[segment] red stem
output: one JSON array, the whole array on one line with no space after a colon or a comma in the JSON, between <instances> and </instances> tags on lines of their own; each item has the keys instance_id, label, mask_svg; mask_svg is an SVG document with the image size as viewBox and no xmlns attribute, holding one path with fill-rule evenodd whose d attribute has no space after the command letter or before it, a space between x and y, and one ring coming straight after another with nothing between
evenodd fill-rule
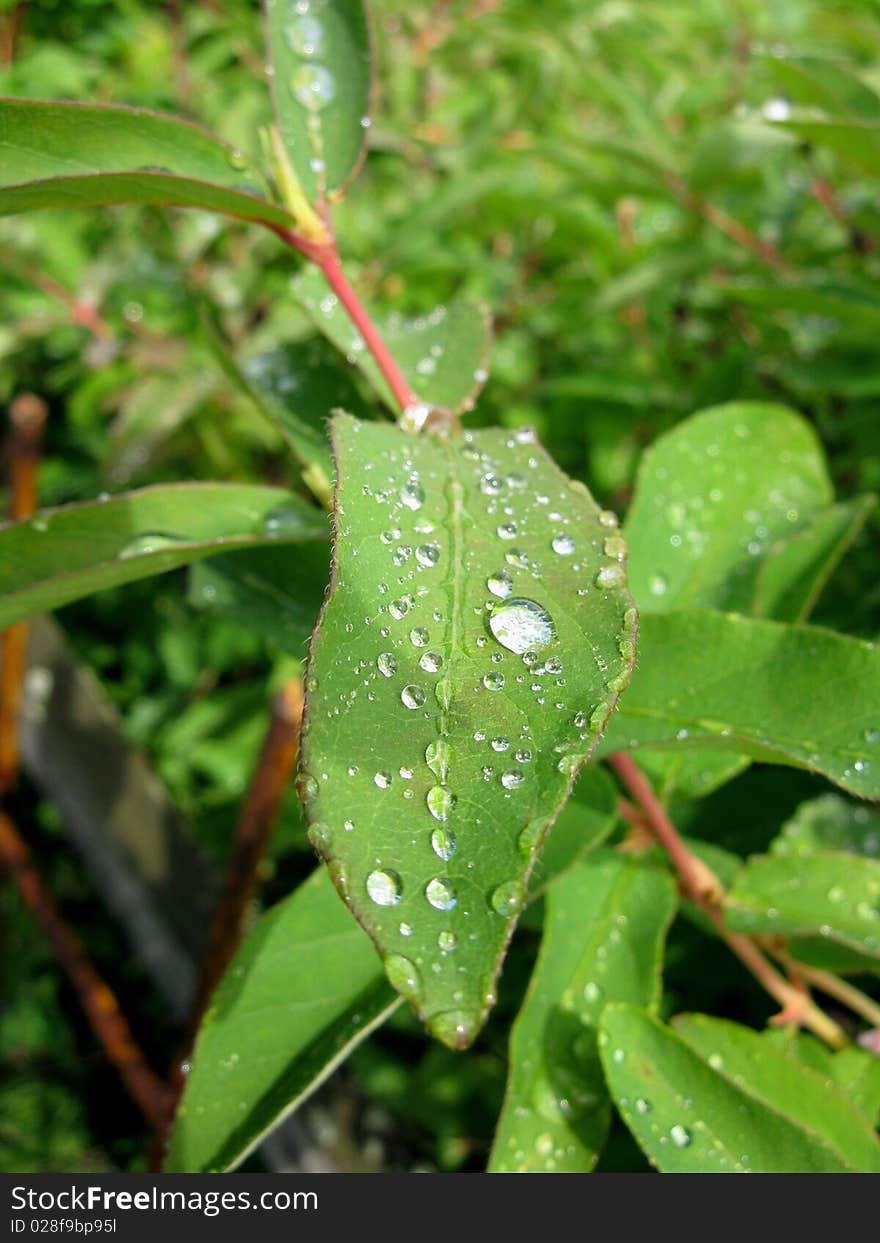
<instances>
[{"instance_id":1,"label":"red stem","mask_svg":"<svg viewBox=\"0 0 880 1243\"><path fill-rule=\"evenodd\" d=\"M363 339L390 388L395 399L402 411L417 403L418 399L411 390L377 329L344 274L337 251L333 248L325 248L316 260L330 286Z\"/></svg>"}]
</instances>

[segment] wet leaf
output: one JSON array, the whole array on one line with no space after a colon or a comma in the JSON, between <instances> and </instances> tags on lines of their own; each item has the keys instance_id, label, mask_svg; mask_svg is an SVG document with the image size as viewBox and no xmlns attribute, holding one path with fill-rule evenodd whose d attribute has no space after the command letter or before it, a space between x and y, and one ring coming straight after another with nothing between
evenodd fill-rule
<instances>
[{"instance_id":1,"label":"wet leaf","mask_svg":"<svg viewBox=\"0 0 880 1243\"><path fill-rule=\"evenodd\" d=\"M880 756L872 758L880 698L880 650L875 645L818 628L781 624L696 609L665 615L646 615L641 619L638 668L601 745L602 754L644 746L719 748L768 762L792 765L821 773L847 790L864 798L880 798Z\"/></svg>"},{"instance_id":2,"label":"wet leaf","mask_svg":"<svg viewBox=\"0 0 880 1243\"><path fill-rule=\"evenodd\" d=\"M702 1015L681 1015L673 1022L674 1030L692 1049L729 1082L761 1101L792 1122L817 1135L854 1170L880 1171L880 1143L868 1122L833 1082L780 1050L770 1047L762 1035L738 1024Z\"/></svg>"},{"instance_id":3,"label":"wet leaf","mask_svg":"<svg viewBox=\"0 0 880 1243\"><path fill-rule=\"evenodd\" d=\"M41 208L78 207L117 204L158 204L211 210L248 220L290 228L291 215L266 199L259 175L249 168L245 156L209 133L185 121L139 109L105 105L9 99L0 99L0 216Z\"/></svg>"},{"instance_id":4,"label":"wet leaf","mask_svg":"<svg viewBox=\"0 0 880 1243\"><path fill-rule=\"evenodd\" d=\"M397 315L373 316L390 351L411 388L422 402L456 411L471 409L488 376L487 368L491 337L488 315L480 305L466 300L459 300L417 319L407 320ZM394 413L398 412L397 403L364 343L317 269L309 267L292 282L291 288L322 333L363 372L376 392Z\"/></svg>"},{"instance_id":5,"label":"wet leaf","mask_svg":"<svg viewBox=\"0 0 880 1243\"><path fill-rule=\"evenodd\" d=\"M276 543L327 540L327 517L298 497L282 489L251 485L198 483L158 485L100 500L40 511L32 520L0 527L0 627L59 607L94 592L178 568L219 552Z\"/></svg>"},{"instance_id":6,"label":"wet leaf","mask_svg":"<svg viewBox=\"0 0 880 1243\"><path fill-rule=\"evenodd\" d=\"M265 7L272 92L281 136L301 187L310 201L339 194L360 164L368 131L371 78L370 40L364 8L359 0L312 0L305 6L292 0L267 0Z\"/></svg>"},{"instance_id":7,"label":"wet leaf","mask_svg":"<svg viewBox=\"0 0 880 1243\"><path fill-rule=\"evenodd\" d=\"M340 414L332 424L338 465L333 586L310 651L301 789L315 846L328 861L338 888L376 943L391 979L442 1041L458 1048L471 1043L494 999L495 983L542 837L564 804L579 766L591 752L632 666L635 617L625 585L624 546L612 516L599 510L584 488L564 477L527 431L488 430L456 437L412 436L392 426L362 423Z\"/></svg>"},{"instance_id":8,"label":"wet leaf","mask_svg":"<svg viewBox=\"0 0 880 1243\"><path fill-rule=\"evenodd\" d=\"M631 1001L653 1009L659 1002L663 943L677 904L674 883L666 871L645 862L601 850L560 878L549 891L541 950L527 996L512 1030L507 1089L489 1168L495 1172L585 1172L593 1166L604 1142L610 1120L610 1104L598 1057L597 1026L602 1009L610 1001Z\"/></svg>"},{"instance_id":9,"label":"wet leaf","mask_svg":"<svg viewBox=\"0 0 880 1243\"><path fill-rule=\"evenodd\" d=\"M633 1005L615 1004L607 1006L600 1021L599 1047L606 1078L622 1118L649 1159L661 1172L844 1172L855 1169L817 1135L789 1119L739 1085L730 1082L678 1036Z\"/></svg>"},{"instance_id":10,"label":"wet leaf","mask_svg":"<svg viewBox=\"0 0 880 1243\"><path fill-rule=\"evenodd\" d=\"M533 900L560 876L601 843L612 831L617 819L617 790L604 767L593 765L584 769L578 777L571 796L559 814L542 846L530 878L529 887L529 901Z\"/></svg>"},{"instance_id":11,"label":"wet leaf","mask_svg":"<svg viewBox=\"0 0 880 1243\"><path fill-rule=\"evenodd\" d=\"M275 1124L294 1110L399 1003L384 981L370 943L341 904L323 869L319 869L288 898L266 913L243 942L213 998L198 1035L192 1065L171 1139L165 1172L217 1172L239 1164Z\"/></svg>"},{"instance_id":12,"label":"wet leaf","mask_svg":"<svg viewBox=\"0 0 880 1243\"><path fill-rule=\"evenodd\" d=\"M737 877L725 901L725 923L735 931L777 933L781 935L814 935L856 950L875 959L880 959L880 861L840 852L819 851L798 855L796 868L788 854L752 857Z\"/></svg>"},{"instance_id":13,"label":"wet leaf","mask_svg":"<svg viewBox=\"0 0 880 1243\"><path fill-rule=\"evenodd\" d=\"M862 855L869 858L880 858L880 812L874 807L849 800L832 792L801 803L769 847L775 855L799 856L825 850Z\"/></svg>"}]
</instances>

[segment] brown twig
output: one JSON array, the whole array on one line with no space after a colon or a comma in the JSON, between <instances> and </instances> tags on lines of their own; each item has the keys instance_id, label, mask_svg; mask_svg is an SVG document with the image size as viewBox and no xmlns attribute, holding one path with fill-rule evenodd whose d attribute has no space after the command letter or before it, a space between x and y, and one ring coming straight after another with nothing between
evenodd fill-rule
<instances>
[{"instance_id":1,"label":"brown twig","mask_svg":"<svg viewBox=\"0 0 880 1243\"><path fill-rule=\"evenodd\" d=\"M765 943L769 953L773 955L793 978L798 978L841 1003L854 1013L859 1015L874 1027L880 1027L880 1006L864 993L833 973L805 964L794 958L770 938Z\"/></svg>"},{"instance_id":2,"label":"brown twig","mask_svg":"<svg viewBox=\"0 0 880 1243\"><path fill-rule=\"evenodd\" d=\"M51 943L57 959L68 978L94 1034L150 1127L159 1132L165 1127L171 1100L169 1088L149 1067L113 994L91 963L79 938L64 920L35 869L29 850L10 819L0 811L0 862L10 874L22 899Z\"/></svg>"},{"instance_id":3,"label":"brown twig","mask_svg":"<svg viewBox=\"0 0 880 1243\"><path fill-rule=\"evenodd\" d=\"M37 507L37 477L40 441L48 410L45 402L35 394L22 393L12 401L9 411L11 430L9 445L10 518L16 522L30 517ZM28 627L25 623L17 623L4 631L0 643L0 795L7 793L15 784L18 771L18 723L25 670Z\"/></svg>"},{"instance_id":4,"label":"brown twig","mask_svg":"<svg viewBox=\"0 0 880 1243\"><path fill-rule=\"evenodd\" d=\"M695 212L708 224L748 251L760 261L780 273L790 273L790 268L774 245L760 238L744 225L707 199L691 190L680 178L670 175L667 179L667 183L682 205Z\"/></svg>"},{"instance_id":5,"label":"brown twig","mask_svg":"<svg viewBox=\"0 0 880 1243\"><path fill-rule=\"evenodd\" d=\"M27 8L26 0L21 0L5 14L0 17L0 68L7 70L11 68L15 60L18 48L19 40L25 23Z\"/></svg>"},{"instance_id":6,"label":"brown twig","mask_svg":"<svg viewBox=\"0 0 880 1243\"><path fill-rule=\"evenodd\" d=\"M793 1022L807 1027L834 1049L848 1043L844 1031L817 1006L806 989L787 981L770 963L752 938L729 932L724 923L722 905L725 890L718 877L690 851L657 798L649 782L629 754L620 752L609 757L609 763L629 792L657 842L665 851L677 872L685 895L705 913L729 948L762 986L782 1007L781 1013L771 1020L774 1025Z\"/></svg>"}]
</instances>

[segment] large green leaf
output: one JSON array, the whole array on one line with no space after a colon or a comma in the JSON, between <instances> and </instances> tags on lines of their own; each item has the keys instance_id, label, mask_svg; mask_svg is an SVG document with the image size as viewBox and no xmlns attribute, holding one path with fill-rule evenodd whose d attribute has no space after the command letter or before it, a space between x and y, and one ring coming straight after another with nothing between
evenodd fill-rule
<instances>
[{"instance_id":1,"label":"large green leaf","mask_svg":"<svg viewBox=\"0 0 880 1243\"><path fill-rule=\"evenodd\" d=\"M818 1136L749 1093L745 1086L732 1083L681 1039L644 1012L631 1005L617 1004L607 1006L600 1021L599 1048L608 1084L623 1119L652 1163L664 1172L843 1172L854 1169Z\"/></svg>"},{"instance_id":2,"label":"large green leaf","mask_svg":"<svg viewBox=\"0 0 880 1243\"><path fill-rule=\"evenodd\" d=\"M171 570L227 550L276 543L327 539L327 517L297 496L281 489L255 485L200 483L158 485L100 500L41 511L31 520L0 527L0 629L19 620L51 610L96 591Z\"/></svg>"},{"instance_id":3,"label":"large green leaf","mask_svg":"<svg viewBox=\"0 0 880 1243\"><path fill-rule=\"evenodd\" d=\"M648 745L716 747L769 762L792 765L824 774L837 784L865 798L880 798L880 733L877 729L877 705L880 700L880 650L875 645L818 628L781 624L701 610L642 617L637 670L601 745L602 754Z\"/></svg>"},{"instance_id":4,"label":"large green leaf","mask_svg":"<svg viewBox=\"0 0 880 1243\"><path fill-rule=\"evenodd\" d=\"M491 335L487 312L477 303L460 299L417 319L407 320L397 315L373 316L389 349L412 390L424 403L457 411L471 408L487 377L487 366ZM318 327L349 360L360 368L378 394L394 413L398 412L397 403L371 354L317 268L307 268L292 281L291 288Z\"/></svg>"},{"instance_id":5,"label":"large green leaf","mask_svg":"<svg viewBox=\"0 0 880 1243\"><path fill-rule=\"evenodd\" d=\"M821 446L809 424L784 407L766 404L736 403L707 410L688 419L663 436L643 455L634 497L625 525L629 548L631 589L641 612L664 612L685 607L701 607L750 612L759 565L772 544L799 529L832 501L832 491Z\"/></svg>"},{"instance_id":6,"label":"large green leaf","mask_svg":"<svg viewBox=\"0 0 880 1243\"><path fill-rule=\"evenodd\" d=\"M306 5L289 0L267 0L265 6L272 91L281 134L298 181L311 201L338 193L356 170L363 153L368 128L371 79L370 38L361 0L310 0Z\"/></svg>"},{"instance_id":7,"label":"large green leaf","mask_svg":"<svg viewBox=\"0 0 880 1243\"><path fill-rule=\"evenodd\" d=\"M880 859L880 812L875 807L852 801L831 792L800 804L771 844L772 854L795 856L830 850Z\"/></svg>"},{"instance_id":8,"label":"large green leaf","mask_svg":"<svg viewBox=\"0 0 880 1243\"><path fill-rule=\"evenodd\" d=\"M833 1082L782 1051L772 1047L760 1034L735 1023L702 1015L681 1015L673 1022L674 1029L699 1056L730 1083L823 1140L848 1166L861 1171L880 1171L880 1144L869 1122Z\"/></svg>"},{"instance_id":9,"label":"large green leaf","mask_svg":"<svg viewBox=\"0 0 880 1243\"><path fill-rule=\"evenodd\" d=\"M818 851L797 856L796 865L787 853L751 858L737 877L725 901L725 923L736 931L818 936L856 950L875 959L880 959L880 861L841 852Z\"/></svg>"},{"instance_id":10,"label":"large green leaf","mask_svg":"<svg viewBox=\"0 0 880 1243\"><path fill-rule=\"evenodd\" d=\"M251 170L242 154L189 122L139 109L105 105L4 99L0 101L0 215L51 207L83 207L114 204L160 204L200 208L286 228L293 224L288 212L264 198L259 176Z\"/></svg>"},{"instance_id":11,"label":"large green leaf","mask_svg":"<svg viewBox=\"0 0 880 1243\"><path fill-rule=\"evenodd\" d=\"M676 906L675 887L668 873L651 864L602 850L560 878L549 890L541 950L527 996L511 1034L509 1075L504 1106L495 1139L489 1168L496 1172L585 1172L594 1165L604 1141L610 1120L610 1106L599 1061L596 1028L602 1008L608 1001L631 1001L653 1009L659 1002L663 943Z\"/></svg>"},{"instance_id":12,"label":"large green leaf","mask_svg":"<svg viewBox=\"0 0 880 1243\"><path fill-rule=\"evenodd\" d=\"M624 546L612 516L599 510L583 486L566 479L527 430L415 436L389 425L365 424L340 414L332 424L337 461L336 536L332 589L310 651L301 789L314 843L329 863L338 888L376 943L390 977L441 1040L457 1048L471 1043L493 1001L496 980L541 840L564 803L578 768L592 750L632 666L636 618L625 585Z\"/></svg>"},{"instance_id":13,"label":"large green leaf","mask_svg":"<svg viewBox=\"0 0 880 1243\"><path fill-rule=\"evenodd\" d=\"M192 1065L174 1127L165 1168L167 1172L216 1172L236 1166L276 1123L294 1110L399 1003L385 982L370 943L338 899L323 869L318 870L289 897L264 915L241 946L213 998L198 1035Z\"/></svg>"},{"instance_id":14,"label":"large green leaf","mask_svg":"<svg viewBox=\"0 0 880 1243\"><path fill-rule=\"evenodd\" d=\"M762 1041L769 1046L780 1049L790 1057L794 1057L841 1089L849 1100L867 1119L872 1128L876 1126L880 1109L880 1059L866 1050L850 1044L834 1052L811 1035L788 1025L782 1028L767 1029L761 1035Z\"/></svg>"}]
</instances>

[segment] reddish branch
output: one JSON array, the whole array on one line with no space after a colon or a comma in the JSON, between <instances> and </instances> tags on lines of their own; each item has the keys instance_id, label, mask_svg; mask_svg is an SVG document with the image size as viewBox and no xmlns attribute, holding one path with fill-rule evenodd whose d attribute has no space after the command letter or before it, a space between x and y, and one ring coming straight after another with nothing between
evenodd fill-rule
<instances>
[{"instance_id":1,"label":"reddish branch","mask_svg":"<svg viewBox=\"0 0 880 1243\"><path fill-rule=\"evenodd\" d=\"M47 415L46 403L36 395L25 393L15 398L10 407L9 472L10 494L9 517L15 522L32 516L37 506L37 479L40 439ZM0 640L0 794L4 794L14 787L18 770L18 722L26 663L27 627L24 622L8 627Z\"/></svg>"},{"instance_id":2,"label":"reddish branch","mask_svg":"<svg viewBox=\"0 0 880 1243\"><path fill-rule=\"evenodd\" d=\"M36 871L29 851L10 819L0 811L0 862L11 876L22 899L51 943L56 957L67 976L95 1035L148 1124L157 1132L165 1126L171 1099L167 1085L148 1066L110 989L91 964L77 935L63 919Z\"/></svg>"},{"instance_id":3,"label":"reddish branch","mask_svg":"<svg viewBox=\"0 0 880 1243\"><path fill-rule=\"evenodd\" d=\"M847 1042L843 1030L814 1003L808 990L800 981L793 983L783 977L766 958L753 939L729 932L724 923L723 914L724 887L714 873L691 852L673 824L647 779L629 754L621 752L611 756L608 761L636 804L635 820L639 828L647 827L669 858L677 872L684 895L701 908L714 925L719 935L752 975L782 1007L781 1013L770 1020L772 1024L796 1023L806 1026L832 1047L838 1048Z\"/></svg>"}]
</instances>

